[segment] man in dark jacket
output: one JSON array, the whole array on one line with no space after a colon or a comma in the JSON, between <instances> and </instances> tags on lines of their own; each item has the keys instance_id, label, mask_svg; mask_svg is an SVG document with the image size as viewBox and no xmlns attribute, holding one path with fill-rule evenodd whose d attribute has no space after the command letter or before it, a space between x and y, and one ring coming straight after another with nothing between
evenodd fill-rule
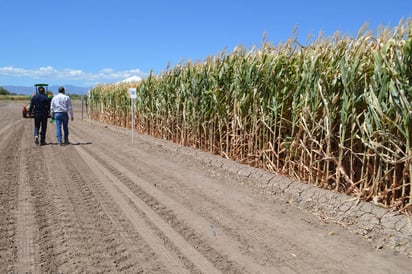
<instances>
[{"instance_id":1,"label":"man in dark jacket","mask_svg":"<svg viewBox=\"0 0 412 274\"><path fill-rule=\"evenodd\" d=\"M41 128L40 137L40 145L46 145L45 138L46 138L47 122L50 109L50 101L48 97L45 93L44 87L40 86L38 89L38 93L32 97L30 104L30 112L33 113L34 111L34 130L35 144L39 144L39 131Z\"/></svg>"}]
</instances>

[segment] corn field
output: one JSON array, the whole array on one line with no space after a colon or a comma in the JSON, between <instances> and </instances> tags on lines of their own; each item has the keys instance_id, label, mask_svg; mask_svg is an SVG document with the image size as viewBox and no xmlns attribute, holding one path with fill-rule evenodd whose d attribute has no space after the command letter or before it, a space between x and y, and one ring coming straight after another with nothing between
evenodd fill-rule
<instances>
[{"instance_id":1,"label":"corn field","mask_svg":"<svg viewBox=\"0 0 412 274\"><path fill-rule=\"evenodd\" d=\"M355 38L338 32L327 37L321 34L313 41L304 46L298 42L295 33L285 42L275 46L264 41L260 49L237 47L230 53L223 52L200 62L186 62L167 69L159 75L152 73L140 83L99 85L91 89L88 100L88 108L93 119L127 127L131 125L130 99L127 92L128 87L137 87L136 111L135 116L137 131L212 153L246 164L289 176L319 187L354 196L394 210L412 213L412 151L411 147L412 51L412 25L410 19L402 20L395 29L381 27L376 35L367 30L367 26L362 27Z\"/></svg>"}]
</instances>

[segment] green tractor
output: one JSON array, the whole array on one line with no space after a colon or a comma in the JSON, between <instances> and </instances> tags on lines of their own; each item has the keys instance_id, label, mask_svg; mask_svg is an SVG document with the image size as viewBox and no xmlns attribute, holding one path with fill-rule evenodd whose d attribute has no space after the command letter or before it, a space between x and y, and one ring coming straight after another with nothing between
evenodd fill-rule
<instances>
[{"instance_id":1,"label":"green tractor","mask_svg":"<svg viewBox=\"0 0 412 274\"><path fill-rule=\"evenodd\" d=\"M34 92L33 97L34 95L39 93L38 89L40 88L38 87L42 87L45 89L45 93L48 97L50 101L53 97L53 93L50 91L48 91L48 84L40 83L34 85L35 89L35 94ZM30 111L30 102L29 102L22 107L22 112L23 118L33 118L33 114Z\"/></svg>"}]
</instances>

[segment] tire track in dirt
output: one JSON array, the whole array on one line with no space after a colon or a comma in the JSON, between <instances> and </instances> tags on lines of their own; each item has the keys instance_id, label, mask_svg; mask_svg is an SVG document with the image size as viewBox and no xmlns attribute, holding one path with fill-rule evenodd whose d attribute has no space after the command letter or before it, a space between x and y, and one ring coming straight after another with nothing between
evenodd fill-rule
<instances>
[{"instance_id":1,"label":"tire track in dirt","mask_svg":"<svg viewBox=\"0 0 412 274\"><path fill-rule=\"evenodd\" d=\"M35 232L33 229L35 228L34 211L32 205L30 180L29 176L31 163L34 159L31 152L32 140L27 133L29 128L27 123L25 123L25 128L23 137L19 145L20 149L20 155L18 173L19 173L18 182L19 187L18 192L18 202L17 223L16 242L18 253L17 269L17 273L25 273L29 270L34 270L33 273L39 273L39 270L35 268L35 254L38 253L34 244L34 236Z\"/></svg>"},{"instance_id":2,"label":"tire track in dirt","mask_svg":"<svg viewBox=\"0 0 412 274\"><path fill-rule=\"evenodd\" d=\"M14 256L5 256L10 262L1 264L1 266L10 266L19 271L16 273L47 273L112 272L127 272L138 273L144 270L151 272L165 272L156 264L142 269L136 265L140 258L132 257L124 247L128 245L117 241L118 235L117 231L113 229L114 233L108 232L105 239L98 235L92 235L91 231L97 231L96 226L90 227L87 223L93 224L97 223L106 228L111 226L101 222L105 216L98 210L91 212L91 216L80 217L91 208L95 208L94 200L88 203L80 201L78 197L87 197L89 177L82 181L75 166L65 156L60 147L56 146L36 147L32 141L32 129L26 123L26 131L16 134L10 133L10 136L25 136L18 144L6 144L12 148L21 148L23 157L19 157L20 164L9 161L2 161L1 163L9 162L9 166L20 167L19 183L19 201L24 200L24 195L32 197L33 207L30 211L30 198L25 204L19 204L17 212L17 222L16 249L9 248L8 251L18 250L18 259L10 261ZM95 246L99 246L99 242L107 243L103 249L98 250ZM30 245L34 241L37 248L36 252L32 252ZM31 218L35 223L24 217L31 211L33 213ZM31 231L38 231L36 236L31 235ZM13 170L18 174L19 170L10 168L4 169ZM76 159L79 155L69 155ZM97 242L90 243L90 238ZM81 187L77 190L79 180ZM87 170L85 174L91 173ZM12 190L9 185L7 189Z\"/></svg>"},{"instance_id":3,"label":"tire track in dirt","mask_svg":"<svg viewBox=\"0 0 412 274\"><path fill-rule=\"evenodd\" d=\"M9 129L11 129L18 125L19 124L21 124L21 121L15 121L11 123L6 125L0 129L0 138L3 139L3 135L7 134L5 133L7 132L11 130Z\"/></svg>"},{"instance_id":4,"label":"tire track in dirt","mask_svg":"<svg viewBox=\"0 0 412 274\"><path fill-rule=\"evenodd\" d=\"M132 238L124 231L129 231L127 224L121 220L122 214L115 210L116 206L113 200L101 191L102 187L100 181L88 167L74 150L68 147L52 146L46 149L51 149L47 164L49 168L50 182L55 182L49 187L53 190L47 195L51 197L56 218L51 220L49 225L55 233L51 235L50 241L57 264L53 266L52 272L72 273L77 272L119 272L137 273L146 271L151 272L167 272L151 254L150 249L140 241ZM51 156L57 152L59 156ZM73 161L65 161L68 159L76 159ZM140 263L146 260L150 263ZM134 247L130 242L135 243Z\"/></svg>"},{"instance_id":5,"label":"tire track in dirt","mask_svg":"<svg viewBox=\"0 0 412 274\"><path fill-rule=\"evenodd\" d=\"M243 265L247 269L253 265L255 269L260 269L256 266L261 266L262 272L281 273L285 271L293 270L298 272L311 271L315 272L312 266L304 260L297 262L291 255L291 251L286 249L282 250L280 246L287 247L293 245L294 252L298 254L298 243L292 243L289 236L275 226L269 227L261 220L253 220L254 226L250 226L252 217L249 219L246 212L242 215L222 203L221 201L210 196L205 195L205 191L202 192L198 189L180 185L178 176L175 180L172 175L167 180L167 186L165 189L171 190L169 196L181 202L182 206L192 209L192 214L200 216L206 220L212 228L212 234L219 234L219 239L232 239L233 242L239 243L237 248L227 240L222 242L225 243L224 247L229 248L224 252L229 253L238 248L238 262ZM191 197L191 202L184 198L189 196ZM271 235L274 237L265 237L262 235ZM304 250L300 250L299 254L303 254ZM195 206L192 201L197 201ZM253 262L249 258L254 258Z\"/></svg>"},{"instance_id":6,"label":"tire track in dirt","mask_svg":"<svg viewBox=\"0 0 412 274\"><path fill-rule=\"evenodd\" d=\"M20 120L25 122L26 129L20 128L19 132L14 132L18 127L8 127L11 131L5 130L0 147L5 159L0 162L7 174L2 171L2 180L10 179L10 175L15 175L16 179L0 185L0 191L4 185L4 197L13 202L20 201L19 206L6 207L6 203L1 203L0 207L6 213L1 216L0 230L2 234L1 241L0 252L0 273L12 272L23 273L99 273L107 271L117 273L132 273L149 272L168 273L167 269L158 261L144 241L129 233L131 227L127 221L122 220L122 215L112 209L115 203L101 205L102 199L90 190L98 186L96 177L90 176L90 171L85 163L71 160L80 158L77 154L58 146L35 146L32 139L32 120ZM18 193L10 184L16 185L20 184L18 198L13 197L11 191ZM33 253L31 246L33 242L37 250ZM25 217L32 211L31 220ZM13 155L17 155L16 160L10 161ZM13 232L17 224L18 232ZM31 231L37 231L36 235L32 235ZM130 249L132 241L135 246ZM12 219L17 216L17 221ZM14 138L17 136L25 138Z\"/></svg>"},{"instance_id":7,"label":"tire track in dirt","mask_svg":"<svg viewBox=\"0 0 412 274\"><path fill-rule=\"evenodd\" d=\"M238 224L240 216L233 211L228 212L228 208L217 200L207 196L196 194L203 191L190 186L190 183L182 186L171 181L176 180L180 182L187 181L183 176L174 176L173 170L165 168L159 162L157 167L151 166L140 159L146 159L151 156L140 154L139 159L135 159L121 146L116 146L116 154L108 146L94 144L100 148L92 151L86 150L95 158L104 158L104 163L115 172L124 176L123 183L136 193L142 192L153 196L163 204L153 204L152 207L163 208L163 213L157 210L164 219L173 219L175 230L180 231L190 230L176 225L178 219L184 218L184 223L189 223L194 230L189 237L193 238L193 234L206 235L214 233L215 227L219 227L219 239L212 239L212 244L217 247L220 251L241 266L243 270L253 273L282 273L282 263L285 269L293 269L301 271L307 270L311 267L303 263L297 264L293 258L289 259L291 253L285 254L276 260L272 256L271 252L268 247L260 254L254 254L258 261L251 261L249 256L244 256L257 242L264 246L268 246L268 240L253 234L250 226L246 223ZM178 202L163 194L154 185L163 185L171 185L167 192L171 196L175 193L180 193L182 199L176 199ZM143 172L153 170L160 174L162 169L169 170L169 174L160 178L152 173ZM199 239L193 245L199 246L207 244L207 239ZM123 160L124 158L136 160L132 164ZM129 171L138 168L138 175ZM223 207L227 215L219 214ZM196 206L185 201L195 201ZM203 249L210 253L210 246ZM234 264L230 267L226 266L226 269L235 268ZM135 190L138 184L142 190ZM213 216L205 213L213 211ZM179 214L179 218L170 214ZM235 217L237 221L228 221ZM154 198L148 198L144 200L150 201ZM207 210L196 210L196 208L202 208ZM207 176L199 179L207 180ZM244 249L240 248L245 246L250 248ZM88 135L82 131L83 136ZM272 264L267 263L272 260ZM115 156L122 155L122 157Z\"/></svg>"},{"instance_id":8,"label":"tire track in dirt","mask_svg":"<svg viewBox=\"0 0 412 274\"><path fill-rule=\"evenodd\" d=\"M140 230L140 234L144 237L147 242L164 261L164 262L173 273L191 273L186 271L185 267L180 263L180 259L167 250L162 239L158 237L151 227L142 220L135 214L133 208L122 198L122 194L128 198L139 210L143 212L147 219L157 227L176 247L193 265L203 273L221 273L211 263L198 253L198 251L190 245L171 227L155 212L148 205L132 192L122 183L122 179L117 178L122 173L110 171L95 159L95 155L86 152L81 148L77 148L81 156L88 165L94 170L99 170L103 176L100 181L105 181L104 176L108 178L116 187L109 183L106 184L110 191L118 199L115 199L136 227Z\"/></svg>"},{"instance_id":9,"label":"tire track in dirt","mask_svg":"<svg viewBox=\"0 0 412 274\"><path fill-rule=\"evenodd\" d=\"M131 191L135 193L156 211L163 219L169 221L176 231L184 232L184 237L201 251L208 257L223 269L228 270L242 267L244 272L246 270L252 273L263 273L269 271L257 263L251 261L249 257L243 255L244 251L237 245L230 241L223 241L225 232L219 231L220 239L209 238L214 244L220 246L220 252L214 251L203 237L197 235L210 235L214 229L212 222L208 222L204 216L200 218L200 214L192 212L189 208L193 210L192 205L188 206L175 201L161 193L160 191L151 185L155 184L159 185L166 180L157 178L140 173L138 175L129 173L134 168L109 153L101 146L99 150L105 151L104 155L109 155L104 161L105 165L111 164L109 168L113 173L117 174L125 186ZM186 197L192 196L200 205L203 201L197 200L190 191ZM102 155L95 155L94 152L88 151L95 158L106 157ZM190 224L193 229L184 225L184 223ZM227 255L222 256L222 251ZM235 264L229 261L234 260Z\"/></svg>"},{"instance_id":10,"label":"tire track in dirt","mask_svg":"<svg viewBox=\"0 0 412 274\"><path fill-rule=\"evenodd\" d=\"M58 244L54 240L54 236L56 232L55 228L53 225L56 221L56 217L57 213L53 204L53 197L51 194L54 189L51 183L50 177L48 175L48 167L45 159L50 157L46 152L46 147L42 147L35 145L31 140L32 146L27 155L25 155L29 161L28 178L31 200L31 205L34 223L31 228L35 233L33 239L34 245L36 248L34 255L34 267L25 272L46 273L56 272L59 262L53 248Z\"/></svg>"},{"instance_id":11,"label":"tire track in dirt","mask_svg":"<svg viewBox=\"0 0 412 274\"><path fill-rule=\"evenodd\" d=\"M310 262L311 254L309 254L302 248L297 236L292 237L286 233L287 229L281 226L282 222L274 222L269 219L256 219L253 215L246 211L239 213L235 207L231 207L224 203L225 199L237 200L237 196L229 192L225 192L224 196L220 197L216 191L220 186L215 189L206 189L197 185L184 184L185 173L177 173L170 169L170 173L167 178L163 179L164 190L168 193L170 197L181 203L184 208L191 208L193 215L202 216L217 232L212 233L224 234L220 239L228 238L238 242L243 248L243 254L250 256L239 256L239 263L249 267L253 265L263 266L261 272L272 272L270 273L289 271L305 272L306 271L314 272L321 271L321 269L314 269ZM210 179L204 178L203 181L208 180L207 186L213 186L215 181L221 176L211 171L209 174ZM291 255L294 251L307 259L296 262L296 259ZM236 250L232 245L229 249L225 250L228 253ZM291 250L278 248L292 246ZM255 257L256 261L247 263L250 259ZM225 240L225 247L229 247L230 243ZM159 186L163 183L153 178ZM262 211L261 207L255 211ZM141 161L138 166L144 165ZM284 209L291 211L290 207ZM243 200L247 203L247 197ZM235 176L232 174L224 176ZM149 173L144 176L151 176ZM186 199L186 197L191 197L191 199ZM144 171L149 168L143 168ZM240 183L243 180L239 178Z\"/></svg>"},{"instance_id":12,"label":"tire track in dirt","mask_svg":"<svg viewBox=\"0 0 412 274\"><path fill-rule=\"evenodd\" d=\"M255 263L251 263L248 257L242 256L242 251L238 248L238 253L233 251L225 253L221 253L211 247L207 242L203 235L210 235L210 225L203 220L199 220L199 216L195 215L185 208L178 204L174 203L169 203L165 206L164 204L165 200L171 200L166 196L157 192L156 196L152 195L154 189L151 185L158 180L148 177L140 178L141 173L137 175L132 170L137 169L131 163L115 156L123 153L117 145L114 151L105 145L95 144L92 146L84 146L85 150L95 159L96 159L109 170L120 179L125 186L148 205L160 216L170 224L174 230L179 232L185 239L188 242L199 251L218 268L224 271L232 270L234 272L241 272L242 265L254 265L254 267L249 267L252 273L256 273L257 270L261 271L265 269ZM194 224L198 229L200 226L200 233L184 224L191 223L192 218L196 222L203 222L203 225ZM174 214L175 209L185 213L187 219L182 220ZM87 139L87 133L79 129L75 129L75 136L81 135L82 137ZM150 172L162 172L153 166L146 169ZM238 257L238 262L231 260L230 257ZM128 154L124 154L127 159L131 159ZM229 242L225 242L221 246L229 244ZM97 149L90 149L97 146Z\"/></svg>"},{"instance_id":13,"label":"tire track in dirt","mask_svg":"<svg viewBox=\"0 0 412 274\"><path fill-rule=\"evenodd\" d=\"M18 246L16 240L17 228L18 222L17 224L16 212L18 212L18 193L19 187L18 183L19 179L20 158L22 157L20 147L20 143L24 130L24 124L21 121L13 122L13 126L7 127L9 126L3 127L1 135L0 152L0 273L7 273L17 271L15 266L18 260ZM0 117L3 113L3 106L0 111Z\"/></svg>"},{"instance_id":14,"label":"tire track in dirt","mask_svg":"<svg viewBox=\"0 0 412 274\"><path fill-rule=\"evenodd\" d=\"M273 227L269 229L263 222L256 220L261 225L250 226L250 222L234 210L229 208L223 203L224 197L213 197L218 193L213 190L209 190L202 188L197 188L189 183L183 184L189 178L199 181L208 181L207 186L214 185L214 179L209 179L211 174L200 174L198 178L181 174L176 174L172 168L164 166L162 162L157 162L156 166L144 161L151 157L139 151L139 157L135 157L123 146L116 146L116 154L110 147L99 144L95 144L100 152L98 156L94 152L88 151L94 158L106 157L105 162L110 163L111 167L116 169L121 174L126 174L132 183L128 183L130 190L133 190L133 183L137 184L144 189L143 191L162 201L162 208L175 210L175 214L179 213L180 217L194 229L196 234L203 235L214 234L218 227L219 238L211 243L230 259L241 265L244 271L266 273L280 273L292 270L300 272L309 271L316 272L312 268L309 261L305 260L296 261L291 252L278 247L294 245L295 252L299 249L303 255L305 251L299 248L299 243L290 241L290 236ZM167 197L158 190L160 186L166 186ZM269 240L261 235L273 235L277 237L273 240ZM168 170L167 175L157 177L161 170ZM128 172L138 167L138 175ZM133 159L133 162L126 162L122 159ZM151 170L156 170L157 174L146 172ZM253 232L259 226L258 234ZM258 249L254 250L255 245L259 245ZM172 216L165 216L166 220ZM127 180L123 180L126 185ZM266 232L262 233L264 228ZM253 254L252 256L244 256Z\"/></svg>"},{"instance_id":15,"label":"tire track in dirt","mask_svg":"<svg viewBox=\"0 0 412 274\"><path fill-rule=\"evenodd\" d=\"M1 135L2 135L7 131L23 121L21 118L21 114L16 115L15 110L16 112L16 104L11 102L0 102L0 110L1 114L0 125L0 138L2 138Z\"/></svg>"}]
</instances>

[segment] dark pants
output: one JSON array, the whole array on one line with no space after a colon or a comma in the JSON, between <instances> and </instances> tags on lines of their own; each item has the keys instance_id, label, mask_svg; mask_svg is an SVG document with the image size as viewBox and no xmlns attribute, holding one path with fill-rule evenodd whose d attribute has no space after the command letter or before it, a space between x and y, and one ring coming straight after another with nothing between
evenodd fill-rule
<instances>
[{"instance_id":1,"label":"dark pants","mask_svg":"<svg viewBox=\"0 0 412 274\"><path fill-rule=\"evenodd\" d=\"M45 142L47 127L48 114L40 113L35 113L34 116L34 126L35 124L34 132L34 136L39 136L39 129L40 131L40 139L41 143L44 143Z\"/></svg>"}]
</instances>

